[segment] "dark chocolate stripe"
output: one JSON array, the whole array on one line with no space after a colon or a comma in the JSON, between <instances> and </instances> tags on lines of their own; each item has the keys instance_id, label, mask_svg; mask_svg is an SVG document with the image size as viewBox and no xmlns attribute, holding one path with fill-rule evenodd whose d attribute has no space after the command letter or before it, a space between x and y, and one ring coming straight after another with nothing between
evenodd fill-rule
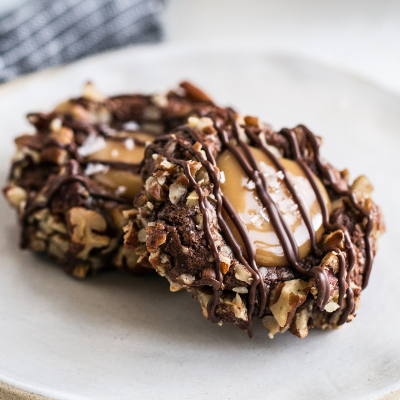
<instances>
[{"instance_id":1,"label":"dark chocolate stripe","mask_svg":"<svg viewBox=\"0 0 400 400\"><path fill-rule=\"evenodd\" d=\"M25 221L27 217L37 210L47 207L58 190L64 185L71 183L77 182L82 184L88 191L91 196L101 198L107 200L113 201L124 204L128 204L131 202L129 200L116 196L107 193L103 193L99 191L90 190L87 178L82 176L77 175L76 164L72 166L71 171L68 171L66 175L60 176L55 179L47 190L44 194L45 200L41 202L35 203L30 204L26 209L23 214L22 219Z\"/></svg>"},{"instance_id":2,"label":"dark chocolate stripe","mask_svg":"<svg viewBox=\"0 0 400 400\"><path fill-rule=\"evenodd\" d=\"M373 253L371 238L371 234L373 227L373 220L369 212L357 202L354 192L349 189L347 190L343 190L339 188L334 177L329 169L322 161L319 152L319 145L315 136L310 130L303 125L299 125L299 127L306 135L313 148L315 155L315 160L318 167L335 192L339 195L347 197L353 207L367 219L367 225L365 233L366 253L366 264L362 289L364 289L367 285L372 267ZM344 324L354 308L354 294L350 284L351 282L351 276L355 263L355 250L348 231L344 226L340 225L341 228L345 236L347 250L349 258L348 262L349 266L347 272L347 304L346 309L341 316L338 325Z\"/></svg>"},{"instance_id":3,"label":"dark chocolate stripe","mask_svg":"<svg viewBox=\"0 0 400 400\"><path fill-rule=\"evenodd\" d=\"M86 165L90 163L93 163L106 165L113 169L115 169L123 171L127 171L138 174L140 171L143 164L143 162L137 163L130 163L114 161L98 160L95 159L91 160L86 160L81 163L82 165Z\"/></svg>"},{"instance_id":4,"label":"dark chocolate stripe","mask_svg":"<svg viewBox=\"0 0 400 400\"><path fill-rule=\"evenodd\" d=\"M343 315L347 315L346 318L341 318L339 322L344 323L351 312L354 302L354 294L350 286L350 274L353 268L355 261L355 251L348 231L342 224L331 224L329 221L329 215L328 210L324 201L322 193L314 176L307 164L303 160L298 145L297 138L294 132L291 130L285 128L280 131L285 135L291 145L293 156L295 160L302 169L310 183L316 195L322 214L324 227L328 232L332 232L336 230L340 230L343 232L345 239L349 265L347 273L347 305ZM340 297L344 297L345 286L341 285L340 288Z\"/></svg>"},{"instance_id":5,"label":"dark chocolate stripe","mask_svg":"<svg viewBox=\"0 0 400 400\"><path fill-rule=\"evenodd\" d=\"M266 289L256 263L255 249L246 228L232 205L220 189L220 176L216 168L216 162L212 154L195 130L185 126L176 129L187 133L200 143L206 154L207 161L196 148L187 145L181 140L176 140L177 144L189 152L205 167L214 186L213 192L217 202L216 214L225 239L237 258L251 273L253 278L248 297L248 323L247 330L252 338L251 326L255 303L256 290L258 286L261 298L260 317L266 307ZM298 246L290 229L268 192L268 182L259 169L257 161L251 151L249 145L240 138L239 129L232 115L229 116L233 135L241 151L230 142L228 135L220 123L214 121L214 126L224 147L234 156L249 179L255 183L257 193L262 204L266 209L282 246L287 261L298 273L315 278L318 287L317 304L322 312L330 298L330 287L325 268L316 265L309 271L303 269L299 263ZM337 253L339 264L339 291L338 308L329 318L330 323L341 313L338 325L343 324L354 310L354 294L350 284L350 278L355 262L355 251L348 231L342 224L330 224L329 213L321 190L316 179L302 156L297 136L292 130L284 129L280 132L287 139L294 159L302 169L314 191L322 213L324 229L329 232L340 230L344 233L347 258L345 258L341 250L337 248L328 249ZM322 162L319 155L319 144L315 136L304 126L299 126L306 134L305 140L312 145L317 166L337 194L348 197L351 204L368 219L366 234L367 261L363 288L367 285L373 257L370 234L373 227L373 222L369 212L359 205L352 190L340 190L329 170ZM204 227L207 239L216 260L219 285L211 281L214 294L208 305L209 318L216 323L221 319L215 314L219 301L219 290L223 288L223 277L221 271L221 261L212 234L206 210L207 206L200 186L191 175L189 165L173 158L171 162L181 165L199 196L199 203L203 218ZM286 171L279 159L265 146L259 137L245 129L246 136L270 158L276 168L283 173L286 186L298 207L309 233L312 251L319 257L323 254L317 246L316 237L311 220ZM234 237L222 215L223 206L237 229L246 249L247 259L245 258L241 247ZM166 141L172 137L164 135L156 139L157 143ZM149 146L154 152L156 147ZM346 294L346 305L343 304Z\"/></svg>"},{"instance_id":6,"label":"dark chocolate stripe","mask_svg":"<svg viewBox=\"0 0 400 400\"><path fill-rule=\"evenodd\" d=\"M269 195L267 190L268 186L264 175L260 173L257 162L246 144L240 140L238 128L231 117L231 123L237 140L243 151L249 159L248 160L239 152L237 148L229 143L226 133L216 124L216 127L223 145L233 154L238 161L249 178L255 182L258 194L263 206L267 209L274 227L283 245L286 257L292 266L299 272L307 276L311 276L315 278L319 288L319 299L318 304L323 310L329 298L329 283L325 271L319 267L315 267L310 271L306 271L299 266L298 259L298 249L290 230L279 212L275 203ZM221 193L225 209L238 230L247 251L247 256L252 267L249 269L253 277L253 281L250 289L248 317L249 317L248 330L251 337L251 331L252 315L254 310L256 289L258 285L262 301L260 307L260 317L266 305L266 289L264 285L262 277L257 267L254 247L246 229L236 211L229 202L227 198ZM243 255L240 248L229 229L226 225L221 214L217 212L217 216L222 230L229 239L228 244L231 240L235 243L230 245L238 259L243 259ZM185 131L190 134L201 143L205 150L207 155L211 155L209 150L194 131L186 128ZM214 176L213 170L210 177L213 183L217 183L219 188L220 181L219 177ZM186 146L178 142L183 147L189 150ZM249 267L248 263L243 264ZM209 168L206 169L210 172Z\"/></svg>"},{"instance_id":7,"label":"dark chocolate stripe","mask_svg":"<svg viewBox=\"0 0 400 400\"><path fill-rule=\"evenodd\" d=\"M201 161L206 168L214 185L214 194L218 200L217 203L217 217L221 228L226 238L229 245L240 262L248 269L252 276L253 281L249 293L249 303L250 305L248 315L249 322L248 325L248 332L250 337L253 337L251 329L253 314L255 303L256 289L258 285L261 285L260 290L261 303L260 306L260 313L265 309L267 298L266 289L263 283L263 279L257 268L255 250L246 228L236 211L226 196L225 197L220 189L220 174L216 175L216 163L214 158L206 145L200 141L207 155L211 161ZM222 214L222 205L224 206L241 237L246 249L248 262L244 256L241 247L235 239ZM194 138L200 139L195 131L191 129L188 131ZM189 148L181 143L181 146L190 152ZM203 158L199 152L196 159Z\"/></svg>"},{"instance_id":8,"label":"dark chocolate stripe","mask_svg":"<svg viewBox=\"0 0 400 400\"><path fill-rule=\"evenodd\" d=\"M315 153L316 164L337 194L348 197L353 207L357 209L362 215L367 218L367 227L365 232L366 254L366 264L363 283L363 290L368 285L369 277L371 272L373 259L373 251L371 238L371 234L373 227L373 220L370 213L358 203L354 192L350 190L341 190L336 183L335 180L330 171L324 164L321 159L319 152L319 146L315 136L310 130L303 125L299 125L299 129L300 127L306 135L312 146Z\"/></svg>"},{"instance_id":9,"label":"dark chocolate stripe","mask_svg":"<svg viewBox=\"0 0 400 400\"><path fill-rule=\"evenodd\" d=\"M216 262L216 273L219 283L219 287L214 289L212 300L208 303L208 312L209 318L212 322L216 323L220 321L220 317L216 315L216 308L219 303L219 290L222 286L222 282L221 261L217 247L213 238L210 226L211 226L211 221L209 221L209 217L207 210L206 200L200 185L195 180L191 173L188 162L166 157L169 162L179 165L184 169L185 173L189 180L191 187L195 189L199 197L199 206L203 216L203 221L204 231L206 235L207 241L210 246Z\"/></svg>"},{"instance_id":10,"label":"dark chocolate stripe","mask_svg":"<svg viewBox=\"0 0 400 400\"><path fill-rule=\"evenodd\" d=\"M230 120L235 138L245 154L248 158L253 170L248 169L246 160L236 147L229 143L227 139L227 135L220 131L220 137L223 143L226 147L235 157L249 178L255 182L257 193L262 204L267 210L273 226L282 246L286 258L289 263L297 272L307 276L311 276L315 278L319 289L317 303L322 311L329 298L329 283L325 271L320 268L315 267L308 271L304 270L299 264L299 257L298 246L290 229L279 210L276 204L270 196L268 192L265 176L259 171L257 162L250 150L249 146L240 139L239 130L232 116L231 115ZM286 174L286 170L282 168L283 173ZM259 185L261 179L264 185Z\"/></svg>"},{"instance_id":11,"label":"dark chocolate stripe","mask_svg":"<svg viewBox=\"0 0 400 400\"><path fill-rule=\"evenodd\" d=\"M255 260L255 256L254 249L245 227L230 202L222 193L220 189L220 178L218 170L210 161L204 159L201 153L192 147L186 145L179 140L175 142L183 148L191 153L206 168L211 180L214 185L213 192L217 202L217 208L216 212L219 223L228 244L240 262L245 265L252 275L254 285L251 286L249 296L250 308L248 314L248 333L251 338L253 336L251 329L254 308L255 302L256 288L262 280L259 275ZM233 222L247 245L248 254L254 253L251 259L252 268L250 267L243 254L241 247L237 242L222 215L222 204L230 215ZM215 321L219 320L215 314L219 301L219 296L218 291L214 284L214 295L207 307L210 320ZM266 291L264 287L261 293L261 309L263 310L266 305ZM221 273L221 266L219 256L218 257L218 265L220 288L222 287L223 277ZM211 233L207 235L208 242L213 250L213 239ZM192 133L194 137L198 135L192 130L186 131ZM206 145L205 148L206 154L210 152ZM204 200L199 200L200 207ZM193 178L189 178L192 184L193 184ZM210 158L215 162L212 156ZM201 190L200 186L196 184Z\"/></svg>"},{"instance_id":12,"label":"dark chocolate stripe","mask_svg":"<svg viewBox=\"0 0 400 400\"><path fill-rule=\"evenodd\" d=\"M338 279L339 283L339 297L338 302L339 308L329 316L328 322L331 324L334 320L337 315L342 312L344 304L344 295L346 292L346 286L347 284L345 276L346 274L346 267L345 258L342 252L337 248L334 247L328 250L334 251L337 255L339 262L339 275ZM347 309L349 308L351 307L347 307ZM347 321L347 316L346 319Z\"/></svg>"},{"instance_id":13,"label":"dark chocolate stripe","mask_svg":"<svg viewBox=\"0 0 400 400\"><path fill-rule=\"evenodd\" d=\"M105 141L123 142L127 140L132 139L135 145L145 147L147 143L133 136L123 136L125 137L119 136L105 136L104 139ZM153 136L155 136L154 133Z\"/></svg>"},{"instance_id":14,"label":"dark chocolate stripe","mask_svg":"<svg viewBox=\"0 0 400 400\"><path fill-rule=\"evenodd\" d=\"M321 252L317 247L316 238L316 234L314 230L310 216L305 207L303 202L297 193L290 179L286 170L282 164L276 156L267 148L258 136L246 130L246 133L249 137L257 146L273 163L277 169L283 173L284 177L284 182L295 202L298 205L300 213L306 225L310 238L312 251L318 256Z\"/></svg>"}]
</instances>

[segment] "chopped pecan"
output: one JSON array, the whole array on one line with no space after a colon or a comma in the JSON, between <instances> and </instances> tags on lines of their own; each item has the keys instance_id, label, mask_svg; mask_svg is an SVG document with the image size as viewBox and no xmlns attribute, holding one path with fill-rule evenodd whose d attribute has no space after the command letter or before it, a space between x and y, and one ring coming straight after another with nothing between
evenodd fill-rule
<instances>
[{"instance_id":1,"label":"chopped pecan","mask_svg":"<svg viewBox=\"0 0 400 400\"><path fill-rule=\"evenodd\" d=\"M269 307L280 327L283 327L290 322L296 310L306 299L308 291L307 282L300 279L294 279L277 284L271 293Z\"/></svg>"},{"instance_id":2,"label":"chopped pecan","mask_svg":"<svg viewBox=\"0 0 400 400\"><path fill-rule=\"evenodd\" d=\"M158 229L155 229L149 236L146 241L146 245L149 252L152 253L156 253L160 246L166 242L167 234L166 232Z\"/></svg>"},{"instance_id":3,"label":"chopped pecan","mask_svg":"<svg viewBox=\"0 0 400 400\"><path fill-rule=\"evenodd\" d=\"M179 86L184 89L188 98L195 101L202 101L206 102L213 103L213 100L205 93L200 89L191 83L186 81L182 81Z\"/></svg>"},{"instance_id":4,"label":"chopped pecan","mask_svg":"<svg viewBox=\"0 0 400 400\"><path fill-rule=\"evenodd\" d=\"M100 248L108 246L110 243L110 237L98 233L103 232L107 229L107 223L103 216L96 212L82 207L74 207L68 211L66 218L67 222L68 230L71 236L71 252L76 254L76 258L87 259L91 250L95 248Z\"/></svg>"}]
</instances>

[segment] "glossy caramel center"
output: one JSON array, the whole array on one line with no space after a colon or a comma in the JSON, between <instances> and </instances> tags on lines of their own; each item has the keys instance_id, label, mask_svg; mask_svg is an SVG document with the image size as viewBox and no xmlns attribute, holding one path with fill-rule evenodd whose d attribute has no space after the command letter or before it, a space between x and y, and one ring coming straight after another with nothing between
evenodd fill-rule
<instances>
[{"instance_id":1,"label":"glossy caramel center","mask_svg":"<svg viewBox=\"0 0 400 400\"><path fill-rule=\"evenodd\" d=\"M110 140L106 140L104 147L88 156L87 160L93 162L104 162L106 166L108 163L122 163L132 165L140 164L144 156L145 146L145 142L153 142L154 136L145 133L137 132L130 132L124 135L124 139L120 141ZM143 183L140 177L140 175L122 167L113 167L112 164L108 170L98 172L93 175L93 179L105 187L116 192L120 196L130 199L133 199L140 190ZM143 143L137 143L134 139L138 140Z\"/></svg>"},{"instance_id":2,"label":"glossy caramel center","mask_svg":"<svg viewBox=\"0 0 400 400\"><path fill-rule=\"evenodd\" d=\"M263 266L284 266L288 265L283 249L267 212L260 200L254 182L249 179L234 156L227 150L220 155L217 161L218 168L224 172L225 180L221 185L222 191L232 204L246 228L256 251L256 263ZM299 250L300 259L304 258L310 251L311 247L310 236L299 209L284 181L283 172L278 170L269 158L260 150L256 148L250 148L259 165L259 169L265 177L268 184L268 192L278 208L294 236ZM297 194L303 203L311 220L318 242L323 234L323 217L315 193L300 166L294 161L280 157L281 163L287 172L289 178ZM243 241L229 216L225 214L229 225L236 239L245 251ZM330 200L322 183L315 176L328 209L330 212Z\"/></svg>"}]
</instances>

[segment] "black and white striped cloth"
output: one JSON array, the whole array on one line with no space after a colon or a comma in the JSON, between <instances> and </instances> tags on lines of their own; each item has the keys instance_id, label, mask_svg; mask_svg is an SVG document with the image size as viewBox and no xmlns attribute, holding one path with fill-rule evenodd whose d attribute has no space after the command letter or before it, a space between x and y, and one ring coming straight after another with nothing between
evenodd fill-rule
<instances>
[{"instance_id":1,"label":"black and white striped cloth","mask_svg":"<svg viewBox=\"0 0 400 400\"><path fill-rule=\"evenodd\" d=\"M159 15L163 7L163 0L30 0L16 10L0 16L0 83L14 78L19 75L34 71L39 69L69 62L94 53L131 44L145 43L159 41L162 35L159 19Z\"/></svg>"}]
</instances>

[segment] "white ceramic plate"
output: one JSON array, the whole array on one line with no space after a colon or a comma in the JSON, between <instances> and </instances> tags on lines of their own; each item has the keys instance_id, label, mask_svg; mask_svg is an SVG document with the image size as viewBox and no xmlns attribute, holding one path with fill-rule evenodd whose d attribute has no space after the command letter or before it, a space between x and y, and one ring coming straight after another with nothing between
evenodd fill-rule
<instances>
[{"instance_id":1,"label":"white ceramic plate","mask_svg":"<svg viewBox=\"0 0 400 400\"><path fill-rule=\"evenodd\" d=\"M168 283L159 277L134 277L111 272L85 281L72 280L50 262L18 249L18 227L5 201L1 198L0 359L0 380L20 388L59 400L150 399L298 399L375 399L400 387L400 322L398 308L400 301L400 269L399 264L400 222L399 203L400 99L359 79L300 58L267 54L255 49L210 49L159 46L124 50L88 59L61 69L45 72L0 88L0 162L1 182L5 181L13 149L12 138L27 128L23 115L29 111L49 109L63 98L77 95L86 80L91 79L107 94L137 91L160 91L173 86L184 78L192 80L211 93L219 103L232 105L246 113L260 116L277 128L303 123L325 138L323 154L339 168L349 167L353 177L366 172L376 188L375 198L386 214L387 233L382 240L369 285L362 297L362 306L354 323L332 332L312 331L306 339L301 340L289 334L278 335L271 341L260 322L255 323L255 340L249 340L246 334L233 326L215 326L202 317L200 307L187 293L169 293Z\"/></svg>"}]
</instances>

